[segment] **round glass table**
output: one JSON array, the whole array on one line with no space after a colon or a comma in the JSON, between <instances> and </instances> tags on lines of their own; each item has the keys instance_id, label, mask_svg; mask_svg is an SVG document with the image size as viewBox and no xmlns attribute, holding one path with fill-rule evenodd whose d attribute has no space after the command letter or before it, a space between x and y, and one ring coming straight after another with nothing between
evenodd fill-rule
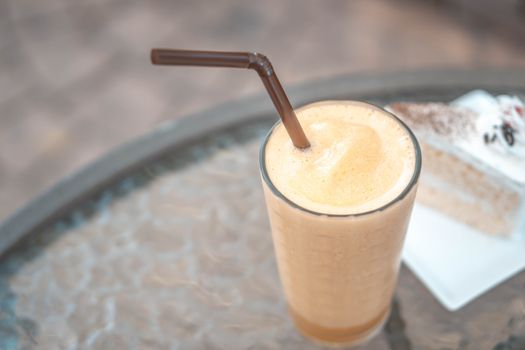
<instances>
[{"instance_id":1,"label":"round glass table","mask_svg":"<svg viewBox=\"0 0 525 350\"><path fill-rule=\"evenodd\" d=\"M271 237L260 184L257 159L259 143L277 118L267 97L262 95L233 102L171 123L110 153L87 168L61 182L0 225L0 250L4 251L0 263L0 349L316 349L322 347L307 340L296 332L288 316L275 265ZM383 331L361 349L525 349L525 272L521 272L456 312L445 310L414 275L403 265L393 302L393 311ZM448 101L473 88L483 88L493 92L525 92L525 74L508 71L482 71L420 72L374 76L346 76L308 83L290 90L290 98L298 105L319 99L359 99L381 104L399 100L424 101Z\"/></svg>"}]
</instances>

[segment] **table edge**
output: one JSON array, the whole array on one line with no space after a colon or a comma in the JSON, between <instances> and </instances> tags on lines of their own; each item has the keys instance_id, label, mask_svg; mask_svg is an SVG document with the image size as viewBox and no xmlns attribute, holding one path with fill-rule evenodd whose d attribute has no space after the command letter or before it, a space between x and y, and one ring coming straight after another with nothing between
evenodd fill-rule
<instances>
[{"instance_id":1,"label":"table edge","mask_svg":"<svg viewBox=\"0 0 525 350\"><path fill-rule=\"evenodd\" d=\"M236 125L264 118L275 113L267 94L262 93L254 96L246 97L219 105L198 113L193 114L162 124L156 129L116 148L71 175L65 177L0 223L0 254L4 254L22 237L43 227L66 214L84 199L94 195L107 185L121 178L145 164L175 149L215 131L227 129ZM438 93L453 89L459 93L476 88L482 88L502 91L525 90L525 70L488 68L475 69L445 69L375 73L346 74L308 81L287 89L291 100L298 106L315 100L344 98L367 99L379 96L397 95L404 92L425 91Z\"/></svg>"}]
</instances>

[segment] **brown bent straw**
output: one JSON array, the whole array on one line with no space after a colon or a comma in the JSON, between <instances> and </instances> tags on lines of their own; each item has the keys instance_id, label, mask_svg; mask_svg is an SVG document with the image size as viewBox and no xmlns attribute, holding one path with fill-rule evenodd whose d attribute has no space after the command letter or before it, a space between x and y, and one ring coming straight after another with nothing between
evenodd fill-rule
<instances>
[{"instance_id":1,"label":"brown bent straw","mask_svg":"<svg viewBox=\"0 0 525 350\"><path fill-rule=\"evenodd\" d=\"M227 67L254 69L258 73L276 108L287 131L295 146L302 149L309 148L310 144L277 77L269 60L266 56L258 53L244 52L199 51L187 50L165 49L151 49L151 60L154 65L183 65L194 66Z\"/></svg>"}]
</instances>

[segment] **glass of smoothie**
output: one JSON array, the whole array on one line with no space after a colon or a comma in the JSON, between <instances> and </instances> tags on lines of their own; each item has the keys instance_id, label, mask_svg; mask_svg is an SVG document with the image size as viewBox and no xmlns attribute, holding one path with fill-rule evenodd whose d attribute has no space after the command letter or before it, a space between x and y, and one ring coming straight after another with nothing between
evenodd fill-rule
<instances>
[{"instance_id":1,"label":"glass of smoothie","mask_svg":"<svg viewBox=\"0 0 525 350\"><path fill-rule=\"evenodd\" d=\"M150 54L152 63L158 65L243 68L257 71L281 120L273 128L263 142L260 153L260 169L280 276L292 318L299 330L306 336L321 342L333 344L354 344L365 341L379 331L388 316L399 269L401 252L416 192L417 183L421 168L421 151L413 134L398 118L380 108L367 103L351 101L324 101L305 106L294 111L269 59L258 52L237 52L170 49L152 49Z\"/></svg>"},{"instance_id":2,"label":"glass of smoothie","mask_svg":"<svg viewBox=\"0 0 525 350\"><path fill-rule=\"evenodd\" d=\"M311 339L330 344L349 345L364 342L380 330L388 316L399 269L402 248L414 201L421 167L421 153L417 140L405 124L389 112L370 104L353 101L322 101L294 110L311 146L302 150L294 146L281 122L276 123L263 142L260 152L260 168L279 273L291 317L300 332Z\"/></svg>"}]
</instances>

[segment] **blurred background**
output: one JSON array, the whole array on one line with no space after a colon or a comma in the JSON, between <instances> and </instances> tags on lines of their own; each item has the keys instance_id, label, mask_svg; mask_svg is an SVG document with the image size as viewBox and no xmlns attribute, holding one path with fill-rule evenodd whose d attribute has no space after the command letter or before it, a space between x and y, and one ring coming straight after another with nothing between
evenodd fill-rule
<instances>
[{"instance_id":1,"label":"blurred background","mask_svg":"<svg viewBox=\"0 0 525 350\"><path fill-rule=\"evenodd\" d=\"M359 72L378 74L388 71L404 71L441 68L513 67L525 70L525 1L511 0L292 0L286 1L176 0L172 1L94 0L77 1L61 0L0 0L0 221L58 181L117 146L155 128L161 123L248 95L264 93L256 74L238 70L152 67L149 62L149 50L153 47L167 47L226 50L257 50L269 56L286 88L320 78Z\"/></svg>"}]
</instances>

